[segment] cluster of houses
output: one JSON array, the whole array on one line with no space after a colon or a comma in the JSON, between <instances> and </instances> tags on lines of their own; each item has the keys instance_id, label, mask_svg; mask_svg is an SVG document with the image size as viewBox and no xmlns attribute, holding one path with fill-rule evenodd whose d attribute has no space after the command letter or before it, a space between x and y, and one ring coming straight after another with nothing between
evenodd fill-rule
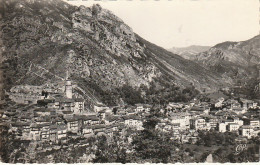
<instances>
[{"instance_id":1,"label":"cluster of houses","mask_svg":"<svg viewBox=\"0 0 260 165\"><path fill-rule=\"evenodd\" d=\"M155 127L159 130L166 132L172 132L174 139L183 139L183 135L188 134L190 139L185 139L188 140L195 141L197 134L192 134L191 131L192 130L196 132L200 130L208 131L213 129L222 133L227 132L233 132L237 133L240 137L244 137L249 138L256 137L260 133L260 129L259 116L260 109L256 102L251 100L241 99L239 100L219 98L214 103L210 102L200 102L195 100L190 103L169 103L166 108L160 111L166 115L166 117L162 118L158 125ZM257 115L250 115L250 111L257 112Z\"/></svg>"},{"instance_id":2,"label":"cluster of houses","mask_svg":"<svg viewBox=\"0 0 260 165\"><path fill-rule=\"evenodd\" d=\"M34 86L17 86L12 88L9 94L9 98L18 104L25 104L20 107L9 107L1 118L10 126L10 131L12 131L18 139L25 140L59 142L66 142L69 138L88 137L99 135L103 135L111 137L116 133L122 135L128 128L134 130L143 130L143 124L146 118L150 113L152 106L145 104L137 104L134 106L127 106L107 107L101 104L94 105L94 112L87 111L85 107L85 102L83 98L77 97L73 94L73 87L71 82L67 77L64 88L57 85L44 87ZM233 99L219 98L213 102L202 102L195 100L188 103L170 103L164 107L159 107L162 117L158 117L159 121L155 128L160 131L172 133L172 139L181 141L182 143L189 142L194 143L197 139L199 130L209 131L213 129L220 132L235 132L242 137L251 138L258 135L260 131L260 127L259 118L246 115L249 109L253 109L258 110L259 108L256 102L244 99L237 100Z\"/></svg>"},{"instance_id":3,"label":"cluster of houses","mask_svg":"<svg viewBox=\"0 0 260 165\"><path fill-rule=\"evenodd\" d=\"M117 113L115 115L110 108L101 110L101 111L89 113L75 113L71 111L69 113L65 113L59 108L49 108L44 106L38 105L32 105L28 107L18 108L14 110L9 108L4 115L5 123L9 123L10 127L9 131L13 132L17 139L25 140L42 141L49 141L58 143L61 142L66 142L70 138L98 136L99 135L103 135L111 137L116 133L121 134L128 128L135 130L143 130L143 119L140 112L136 108L132 109L134 107L124 109L125 113L119 113L123 110L118 107Z\"/></svg>"},{"instance_id":4,"label":"cluster of houses","mask_svg":"<svg viewBox=\"0 0 260 165\"><path fill-rule=\"evenodd\" d=\"M115 112L110 108L100 104L94 105L94 112L86 111L84 99L80 98L75 98L73 94L72 84L70 80L66 79L63 93L57 91L61 91L59 87L57 90L54 88L44 88L41 86L31 86L27 85L23 86L16 86L12 88L9 94L9 98L13 101L17 103L16 106L7 109L2 117L5 123L11 127L9 131L13 132L16 138L23 140L61 142L66 142L68 138L87 137L103 134L110 137L115 133L121 134L127 128L139 130L143 130L143 118L136 113L142 113L144 108L149 113L149 106L140 108L139 104L135 107L127 108L114 107L118 110Z\"/></svg>"}]
</instances>

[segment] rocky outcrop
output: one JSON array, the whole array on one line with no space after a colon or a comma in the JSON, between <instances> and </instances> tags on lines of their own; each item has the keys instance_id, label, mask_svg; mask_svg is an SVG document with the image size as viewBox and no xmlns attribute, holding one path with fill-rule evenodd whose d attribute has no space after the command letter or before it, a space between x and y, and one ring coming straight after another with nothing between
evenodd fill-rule
<instances>
[{"instance_id":1,"label":"rocky outcrop","mask_svg":"<svg viewBox=\"0 0 260 165\"><path fill-rule=\"evenodd\" d=\"M130 27L123 23L123 21L114 15L110 11L103 9L98 5L93 5L92 8L85 7L81 5L78 10L72 14L72 21L74 29L83 30L91 35L92 39L100 43L100 46L110 53L119 56L124 56L128 57L132 56L141 58L141 55L144 55L143 50L145 49L138 44L137 45L135 35Z\"/></svg>"}]
</instances>

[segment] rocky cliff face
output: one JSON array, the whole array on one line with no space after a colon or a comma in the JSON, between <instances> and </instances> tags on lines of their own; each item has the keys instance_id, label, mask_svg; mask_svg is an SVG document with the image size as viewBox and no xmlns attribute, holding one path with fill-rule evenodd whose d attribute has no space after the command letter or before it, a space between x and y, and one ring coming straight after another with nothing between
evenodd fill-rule
<instances>
[{"instance_id":1,"label":"rocky cliff face","mask_svg":"<svg viewBox=\"0 0 260 165\"><path fill-rule=\"evenodd\" d=\"M155 78L164 80L166 76L168 81L173 81L178 85L183 86L192 83L198 88L205 87L209 88L218 86L218 84L225 84L230 82L223 81L223 78L193 62L184 59L146 41L134 33L130 27L125 24L122 20L107 10L98 5L94 5L91 7L82 6L78 7L72 6L60 0L10 0L2 2L5 9L2 15L1 26L3 43L2 47L4 60L5 78L5 84L7 89L14 85L24 84L39 85L49 81L61 81L65 76L67 69L75 83L80 82L82 89L93 88L89 84L87 85L81 82L91 81L103 90L112 90L125 84L135 88L143 84L147 87Z\"/></svg>"}]
</instances>

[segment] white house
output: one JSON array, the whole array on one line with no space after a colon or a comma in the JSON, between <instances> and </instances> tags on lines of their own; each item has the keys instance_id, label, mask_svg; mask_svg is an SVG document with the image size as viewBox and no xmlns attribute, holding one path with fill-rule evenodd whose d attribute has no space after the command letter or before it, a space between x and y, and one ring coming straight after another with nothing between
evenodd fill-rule
<instances>
[{"instance_id":1,"label":"white house","mask_svg":"<svg viewBox=\"0 0 260 165\"><path fill-rule=\"evenodd\" d=\"M195 122L195 130L209 130L210 128L210 124L207 125L206 121L204 120L206 119L198 118L200 119L196 119Z\"/></svg>"},{"instance_id":2,"label":"white house","mask_svg":"<svg viewBox=\"0 0 260 165\"><path fill-rule=\"evenodd\" d=\"M136 106L135 111L138 112L143 112L144 111L144 107L143 104L136 104Z\"/></svg>"},{"instance_id":3,"label":"white house","mask_svg":"<svg viewBox=\"0 0 260 165\"><path fill-rule=\"evenodd\" d=\"M219 128L219 132L226 132L226 124L224 123L219 123L218 128Z\"/></svg>"},{"instance_id":4,"label":"white house","mask_svg":"<svg viewBox=\"0 0 260 165\"><path fill-rule=\"evenodd\" d=\"M130 115L132 116L128 116L124 117L125 121L126 122L124 122L126 126L133 127L137 129L138 130L142 130L143 128L143 123L139 117L138 116Z\"/></svg>"},{"instance_id":5,"label":"white house","mask_svg":"<svg viewBox=\"0 0 260 165\"><path fill-rule=\"evenodd\" d=\"M244 125L240 127L242 128L239 129L239 134L248 138L252 138L250 137L254 136L254 130L252 126L248 125Z\"/></svg>"},{"instance_id":6,"label":"white house","mask_svg":"<svg viewBox=\"0 0 260 165\"><path fill-rule=\"evenodd\" d=\"M90 136L93 132L93 130L91 126L83 126L83 131L82 129L83 133L82 131L83 136Z\"/></svg>"},{"instance_id":7,"label":"white house","mask_svg":"<svg viewBox=\"0 0 260 165\"><path fill-rule=\"evenodd\" d=\"M239 127L240 127L239 124L235 123L229 123L227 126L228 131L232 132L237 131L238 131Z\"/></svg>"},{"instance_id":8,"label":"white house","mask_svg":"<svg viewBox=\"0 0 260 165\"><path fill-rule=\"evenodd\" d=\"M94 105L94 112L98 112L103 110L106 111L110 109L110 108L101 104L96 104L98 105Z\"/></svg>"},{"instance_id":9,"label":"white house","mask_svg":"<svg viewBox=\"0 0 260 165\"><path fill-rule=\"evenodd\" d=\"M40 128L41 130L40 126L36 125L38 124L33 124L32 126L31 124L30 136L32 140L40 140L40 135L41 133Z\"/></svg>"},{"instance_id":10,"label":"white house","mask_svg":"<svg viewBox=\"0 0 260 165\"><path fill-rule=\"evenodd\" d=\"M67 123L67 130L70 132L77 133L79 129L79 123L77 118L73 117L73 118L66 119Z\"/></svg>"},{"instance_id":11,"label":"white house","mask_svg":"<svg viewBox=\"0 0 260 165\"><path fill-rule=\"evenodd\" d=\"M260 125L259 120L251 120L250 122L250 126L254 128L259 128Z\"/></svg>"},{"instance_id":12,"label":"white house","mask_svg":"<svg viewBox=\"0 0 260 165\"><path fill-rule=\"evenodd\" d=\"M79 98L75 99L74 105L75 103L74 108L74 113L79 114L83 112L84 110L84 100Z\"/></svg>"},{"instance_id":13,"label":"white house","mask_svg":"<svg viewBox=\"0 0 260 165\"><path fill-rule=\"evenodd\" d=\"M215 107L222 107L223 105L223 103L225 99L222 97L221 98L220 97L216 103L215 102Z\"/></svg>"},{"instance_id":14,"label":"white house","mask_svg":"<svg viewBox=\"0 0 260 165\"><path fill-rule=\"evenodd\" d=\"M59 139L66 138L67 134L67 126L65 125L59 125L57 128L57 138Z\"/></svg>"},{"instance_id":15,"label":"white house","mask_svg":"<svg viewBox=\"0 0 260 165\"><path fill-rule=\"evenodd\" d=\"M178 123L180 124L180 128L183 129L188 129L190 125L190 123L191 115L188 113L179 113L175 114L175 113L170 115L173 115L170 117L170 121L172 124L176 124Z\"/></svg>"},{"instance_id":16,"label":"white house","mask_svg":"<svg viewBox=\"0 0 260 165\"><path fill-rule=\"evenodd\" d=\"M234 118L234 121L232 122L236 123L240 126L242 126L244 124L243 120L241 120L238 118Z\"/></svg>"}]
</instances>

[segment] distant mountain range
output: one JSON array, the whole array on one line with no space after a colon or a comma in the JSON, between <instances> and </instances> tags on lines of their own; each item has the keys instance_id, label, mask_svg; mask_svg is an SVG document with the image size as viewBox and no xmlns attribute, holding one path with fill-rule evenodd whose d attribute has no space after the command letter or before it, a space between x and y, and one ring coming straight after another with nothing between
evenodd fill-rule
<instances>
[{"instance_id":1,"label":"distant mountain range","mask_svg":"<svg viewBox=\"0 0 260 165\"><path fill-rule=\"evenodd\" d=\"M208 66L214 66L221 63L226 62L237 65L242 66L248 67L254 65L258 65L260 62L260 51L259 53L260 47L260 36L258 35L251 39L245 41L237 42L225 42L218 44L211 48L207 51L197 54L195 60L203 63Z\"/></svg>"},{"instance_id":2,"label":"distant mountain range","mask_svg":"<svg viewBox=\"0 0 260 165\"><path fill-rule=\"evenodd\" d=\"M225 77L232 80L233 86L241 86L246 87L252 82L248 82L253 80L256 86L260 81L260 65L259 67L260 61L260 36L258 35L246 41L237 42L225 41L227 42L220 43L212 47L202 46L192 46L181 48L172 48L168 50L179 55L186 59L193 61L207 69L211 71L221 75L221 77ZM254 86L251 87L254 88Z\"/></svg>"},{"instance_id":3,"label":"distant mountain range","mask_svg":"<svg viewBox=\"0 0 260 165\"><path fill-rule=\"evenodd\" d=\"M181 56L186 59L193 60L195 56L196 55L202 52L206 51L210 49L210 46L204 46L194 45L190 45L192 46L184 47L173 47L170 49L168 50L175 54L177 54Z\"/></svg>"}]
</instances>

